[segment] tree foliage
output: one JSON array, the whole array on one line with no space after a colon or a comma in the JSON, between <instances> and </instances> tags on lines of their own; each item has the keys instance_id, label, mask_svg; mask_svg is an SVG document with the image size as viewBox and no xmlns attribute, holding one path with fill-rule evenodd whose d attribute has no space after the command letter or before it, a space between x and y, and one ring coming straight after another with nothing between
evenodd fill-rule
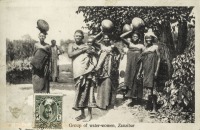
<instances>
[{"instance_id":1,"label":"tree foliage","mask_svg":"<svg viewBox=\"0 0 200 130\"><path fill-rule=\"evenodd\" d=\"M172 22L177 21L182 18L183 18L189 21L190 19L189 14L190 14L193 7L152 7L154 6L148 7L143 7L123 6L118 7L114 6L105 6L101 7L87 6L80 6L76 12L77 14L82 13L83 13L84 19L85 17L84 22L87 23L88 28L91 32L93 34L97 31L99 31L100 25L102 20L107 19L111 20L114 23L115 27L114 33L118 36L122 33L122 29L125 24L130 24L133 18L135 17L139 17L143 19L146 25L146 27L155 29L153 30L158 32L156 33L159 34L159 31L158 26L160 22L167 21Z\"/></svg>"}]
</instances>

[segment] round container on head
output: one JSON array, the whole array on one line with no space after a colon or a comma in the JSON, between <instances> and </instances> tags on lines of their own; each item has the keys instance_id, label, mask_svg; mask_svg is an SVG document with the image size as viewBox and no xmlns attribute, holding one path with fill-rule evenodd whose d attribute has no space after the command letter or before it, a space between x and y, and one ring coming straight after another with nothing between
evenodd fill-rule
<instances>
[{"instance_id":1,"label":"round container on head","mask_svg":"<svg viewBox=\"0 0 200 130\"><path fill-rule=\"evenodd\" d=\"M107 19L106 19L102 21L101 24L103 30L101 31L108 33L112 31L114 27L114 25L112 21Z\"/></svg>"},{"instance_id":2,"label":"round container on head","mask_svg":"<svg viewBox=\"0 0 200 130\"><path fill-rule=\"evenodd\" d=\"M48 30L49 32L49 25L45 20L39 19L37 22L37 28L41 31L39 32L46 33Z\"/></svg>"},{"instance_id":3,"label":"round container on head","mask_svg":"<svg viewBox=\"0 0 200 130\"><path fill-rule=\"evenodd\" d=\"M129 24L125 24L123 27L123 33L127 32L132 30L132 28Z\"/></svg>"},{"instance_id":4,"label":"round container on head","mask_svg":"<svg viewBox=\"0 0 200 130\"><path fill-rule=\"evenodd\" d=\"M140 18L138 17L136 17L132 19L131 26L134 30L136 30L140 28L145 26L145 25L144 21Z\"/></svg>"}]
</instances>

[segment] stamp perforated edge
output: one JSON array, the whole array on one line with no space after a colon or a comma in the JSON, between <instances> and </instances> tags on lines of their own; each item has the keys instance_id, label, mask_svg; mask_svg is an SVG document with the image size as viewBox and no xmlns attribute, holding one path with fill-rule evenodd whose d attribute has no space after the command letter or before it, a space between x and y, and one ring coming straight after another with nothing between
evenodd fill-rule
<instances>
[{"instance_id":1,"label":"stamp perforated edge","mask_svg":"<svg viewBox=\"0 0 200 130\"><path fill-rule=\"evenodd\" d=\"M60 94L46 93L34 93L33 96L33 114L32 112L33 116L32 114L33 119L32 122L32 126L33 130L44 130L42 129L49 130L62 130L63 128L62 124L61 127L61 129L57 129L45 128L35 128L35 97L39 95L43 95L46 96L44 95L53 96L61 96L62 98L62 104L63 102L63 96L67 96L64 94ZM62 105L62 115L63 113L63 103ZM62 116L62 123L63 121L63 114Z\"/></svg>"}]
</instances>

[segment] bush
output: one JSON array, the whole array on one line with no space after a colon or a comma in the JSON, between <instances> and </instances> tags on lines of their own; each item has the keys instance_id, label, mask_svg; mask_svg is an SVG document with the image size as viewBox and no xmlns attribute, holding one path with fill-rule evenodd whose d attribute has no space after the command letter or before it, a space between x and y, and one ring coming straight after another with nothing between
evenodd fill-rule
<instances>
[{"instance_id":1,"label":"bush","mask_svg":"<svg viewBox=\"0 0 200 130\"><path fill-rule=\"evenodd\" d=\"M30 63L31 59L32 58L27 58L23 60L17 60L11 61L7 63L6 81L9 83L15 84L30 83L31 83L32 78L31 67Z\"/></svg>"},{"instance_id":2,"label":"bush","mask_svg":"<svg viewBox=\"0 0 200 130\"><path fill-rule=\"evenodd\" d=\"M20 40L14 40L12 41L8 39L6 39L6 60L7 62L15 60L23 60L27 58L32 56L34 51L34 45L37 41L33 39L28 35L23 36L25 37L24 39Z\"/></svg>"},{"instance_id":3,"label":"bush","mask_svg":"<svg viewBox=\"0 0 200 130\"><path fill-rule=\"evenodd\" d=\"M172 60L173 72L171 79L167 81L164 89L164 92L159 95L159 99L158 103L162 104L162 106L158 113L158 118L165 122L180 123L192 123L194 122L195 102L195 54L194 37L194 33L190 33L192 35L187 37L191 40L189 41L188 39L188 47L183 54L179 55L175 58Z\"/></svg>"}]
</instances>

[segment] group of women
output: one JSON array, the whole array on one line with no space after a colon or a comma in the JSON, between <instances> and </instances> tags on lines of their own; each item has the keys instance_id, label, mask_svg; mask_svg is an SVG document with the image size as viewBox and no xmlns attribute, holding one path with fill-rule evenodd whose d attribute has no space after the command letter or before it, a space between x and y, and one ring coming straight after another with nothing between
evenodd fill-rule
<instances>
[{"instance_id":1,"label":"group of women","mask_svg":"<svg viewBox=\"0 0 200 130\"><path fill-rule=\"evenodd\" d=\"M74 36L75 42L69 45L68 50L68 54L71 59L72 57L73 67L73 72L74 76L76 93L74 106L73 109L76 110L81 110L81 115L75 118L78 121L84 119L84 121L88 121L92 119L92 108L97 107L105 110L111 108L115 105L116 91L119 84L118 82L119 74L118 68L120 60L120 52L114 43L110 39L110 35L108 35L102 31L98 34L94 36L89 36L89 37L86 43L83 42L84 38L84 33L80 30L76 30ZM127 60L125 74L125 84L123 88L126 90L126 97L133 100L129 105L134 103L134 99L142 99L142 92L139 91L140 85L138 85L138 81L142 78L142 88L146 90L147 98L147 104L153 104L151 109L154 113L156 109L156 97L153 93L154 87L154 83L158 73L160 61L160 54L158 50L158 46L153 43L156 36L151 33L146 33L144 37L145 41L145 45L142 44L140 40L141 37L139 32L132 30L124 33L120 36L124 44L126 44L128 49L127 54ZM97 95L95 99L94 93L94 89L95 85L97 88ZM88 108L88 114L89 115L85 116L84 108Z\"/></svg>"},{"instance_id":2,"label":"group of women","mask_svg":"<svg viewBox=\"0 0 200 130\"><path fill-rule=\"evenodd\" d=\"M75 87L76 91L74 104L73 109L76 110L81 110L81 115L75 118L78 121L84 119L84 121L90 121L92 118L92 108L97 107L101 109L106 110L114 107L115 103L116 95L119 84L119 76L120 76L118 68L122 57L122 53L116 43L112 41L110 35L104 31L102 26L101 28L101 32L94 36L89 36L86 43L84 43L84 34L82 30L75 31L74 36L75 42L68 45L68 56L72 58L73 68L73 74L75 83ZM125 50L127 56L127 60L125 72L125 77L123 89L125 90L126 94L125 96L132 101L127 105L130 106L137 101L133 99L140 100L146 98L147 104L146 106L150 106L150 111L155 112L156 108L156 96L154 95L155 83L159 68L160 64L160 54L158 50L158 46L154 44L154 40L156 37L153 32L149 32L145 33L144 38L144 45L141 41L141 31L139 34L138 30L131 29L131 30L124 32L120 37L122 41L121 45L122 44L126 45ZM39 35L40 42L35 45L35 50L33 59L31 63L33 67L33 78L32 76L33 83L34 93L50 93L49 85L50 55L51 57L50 46L45 41L46 35L49 28L47 22L43 20L38 20L37 24L39 29L41 33ZM84 108L88 108L88 114L89 115L85 116ZM95 98L94 91L94 87L97 87L97 95ZM145 90L145 96L143 95L143 90ZM142 85L139 83L142 78Z\"/></svg>"}]
</instances>

